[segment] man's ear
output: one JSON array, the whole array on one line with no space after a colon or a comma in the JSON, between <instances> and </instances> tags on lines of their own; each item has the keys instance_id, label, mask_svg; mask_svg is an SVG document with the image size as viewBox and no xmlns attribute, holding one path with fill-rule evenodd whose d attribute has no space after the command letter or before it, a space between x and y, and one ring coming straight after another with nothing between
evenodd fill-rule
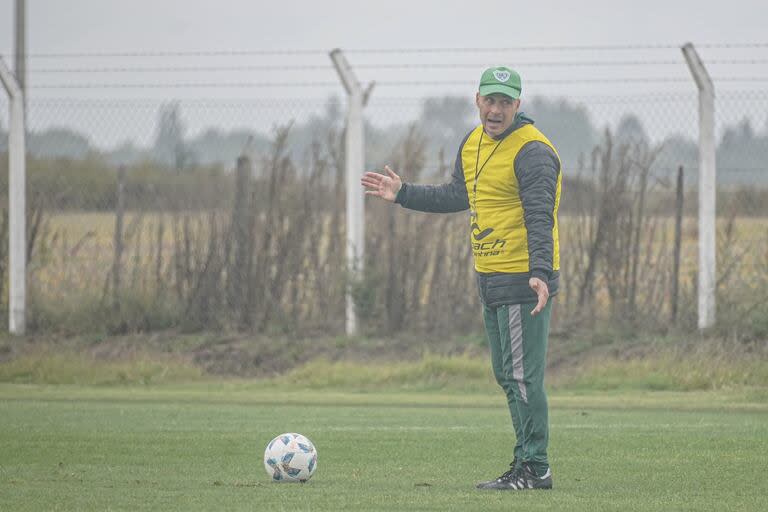
<instances>
[{"instance_id":1,"label":"man's ear","mask_svg":"<svg viewBox=\"0 0 768 512\"><path fill-rule=\"evenodd\" d=\"M476 94L476 105L479 109L480 105L480 99L481 97L478 91Z\"/></svg>"}]
</instances>

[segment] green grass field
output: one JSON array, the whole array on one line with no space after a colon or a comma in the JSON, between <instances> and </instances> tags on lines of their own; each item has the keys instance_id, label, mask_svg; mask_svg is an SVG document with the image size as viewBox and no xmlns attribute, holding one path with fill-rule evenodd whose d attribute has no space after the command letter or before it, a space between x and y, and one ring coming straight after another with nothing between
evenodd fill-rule
<instances>
[{"instance_id":1,"label":"green grass field","mask_svg":"<svg viewBox=\"0 0 768 512\"><path fill-rule=\"evenodd\" d=\"M501 394L478 393L302 391L244 381L149 386L56 386L0 384L0 510L215 510L316 511L367 510L398 511L589 510L768 510L764 478L768 467L768 402L763 391L655 392L586 392L582 394L555 393L551 397L551 458L555 479L554 491L476 492L474 482L500 474L509 460L512 442L510 424ZM263 448L272 437L287 430L309 435L319 450L318 472L308 484L271 484L262 465Z\"/></svg>"}]
</instances>

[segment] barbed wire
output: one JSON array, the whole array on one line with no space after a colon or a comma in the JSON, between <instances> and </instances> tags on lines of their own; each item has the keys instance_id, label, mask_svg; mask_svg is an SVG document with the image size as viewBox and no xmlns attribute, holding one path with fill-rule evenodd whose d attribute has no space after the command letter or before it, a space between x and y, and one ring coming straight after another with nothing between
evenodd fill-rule
<instances>
[{"instance_id":1,"label":"barbed wire","mask_svg":"<svg viewBox=\"0 0 768 512\"><path fill-rule=\"evenodd\" d=\"M64 84L50 84L28 85L28 89L132 89L175 88L260 88L336 87L342 85L338 82L330 82L223 82L201 83L82 83ZM568 85L573 84L660 83L691 83L691 79L684 77L655 77L628 78L562 79L538 79L526 80L530 84ZM476 85L475 80L439 81L431 80L429 81L389 81L375 82L377 87L396 87L450 85ZM768 82L768 77L712 77L714 82Z\"/></svg>"},{"instance_id":2,"label":"barbed wire","mask_svg":"<svg viewBox=\"0 0 768 512\"><path fill-rule=\"evenodd\" d=\"M622 44L588 45L516 46L496 48L396 48L354 49L344 50L348 53L356 54L377 53L442 53L446 52L459 53L465 53L472 52L476 53L522 51L616 51L639 50L681 50L682 44L665 44ZM720 43L696 44L696 48L723 49L768 48L768 43L761 43Z\"/></svg>"},{"instance_id":3,"label":"barbed wire","mask_svg":"<svg viewBox=\"0 0 768 512\"><path fill-rule=\"evenodd\" d=\"M590 79L586 78L574 79L533 79L524 81L529 84L590 84L615 83L692 83L691 77L623 77L621 78L598 78ZM392 81L376 82L376 86L405 86L438 85L442 84L453 85L476 84L475 80L449 81L436 81ZM712 77L712 81L727 82L759 82L768 81L768 77Z\"/></svg>"},{"instance_id":4,"label":"barbed wire","mask_svg":"<svg viewBox=\"0 0 768 512\"><path fill-rule=\"evenodd\" d=\"M145 89L168 88L266 88L273 87L285 88L289 87L293 88L310 87L340 87L342 83L336 82L286 82L282 83L272 82L220 82L218 83L138 83L134 84L120 83L112 83L102 84L96 83L54 84L32 85L27 86L28 89Z\"/></svg>"},{"instance_id":5,"label":"barbed wire","mask_svg":"<svg viewBox=\"0 0 768 512\"><path fill-rule=\"evenodd\" d=\"M695 90L687 93L675 92L664 92L620 95L610 94L596 95L586 94L569 94L569 100L578 101L588 101L593 104L599 103L612 104L627 104L651 102L686 102L697 99ZM68 105L80 107L92 107L102 108L110 106L126 107L143 106L154 106L169 100L160 98L94 98L49 97L45 98L29 98L28 105L54 106ZM286 98L240 98L236 99L198 98L173 99L184 105L192 105L226 107L241 107L245 105L252 105L285 108ZM423 104L425 100L419 97L397 97L372 95L369 105L381 107L394 107ZM717 99L756 99L763 100L768 99L768 90L738 90L734 91L724 91L718 94ZM330 97L314 98L304 98L290 97L290 104L300 106L310 105L314 106L326 104Z\"/></svg>"},{"instance_id":6,"label":"barbed wire","mask_svg":"<svg viewBox=\"0 0 768 512\"><path fill-rule=\"evenodd\" d=\"M681 49L683 45L666 43L668 44L642 44L588 45L554 45L526 46L491 48L407 48L395 49L391 48L369 49L350 49L345 51L349 53L361 54L370 53L432 53L453 52L457 53L476 52L540 51L616 51L639 50L658 50ZM696 44L696 48L721 49L768 48L768 43L754 42L756 43L720 43Z\"/></svg>"},{"instance_id":7,"label":"barbed wire","mask_svg":"<svg viewBox=\"0 0 768 512\"><path fill-rule=\"evenodd\" d=\"M343 51L352 54L369 54L458 53L489 53L517 51L604 51L660 50L681 49L680 44L661 44L569 45L549 45L506 47L491 48L487 47L411 48L351 48ZM328 55L329 49L280 49L278 50L204 50L182 51L128 51L106 52L39 52L23 54L28 58L116 58L149 57L210 57L233 56L275 56ZM755 42L751 43L712 43L696 44L696 48L717 49L749 49L768 48L768 42ZM4 54L11 55L7 50Z\"/></svg>"},{"instance_id":8,"label":"barbed wire","mask_svg":"<svg viewBox=\"0 0 768 512\"><path fill-rule=\"evenodd\" d=\"M160 73L193 72L248 71L291 71L302 72L316 70L334 70L331 64L324 65L310 64L296 64L294 65L242 65L220 66L136 67L120 66L116 67L52 68L29 69L28 73ZM683 60L639 60L617 61L546 61L516 62L515 67L602 67L641 66L678 66L683 64ZM353 69L471 69L478 68L478 63L396 63L394 64L356 64ZM716 65L747 65L768 64L768 59L716 59L705 60L705 64Z\"/></svg>"},{"instance_id":9,"label":"barbed wire","mask_svg":"<svg viewBox=\"0 0 768 512\"><path fill-rule=\"evenodd\" d=\"M306 49L285 49L281 50L211 50L189 51L135 51L113 52L50 52L30 53L22 54L27 58L123 58L146 57L214 57L237 56L272 56L321 55L328 56L328 50ZM11 55L10 51L2 54Z\"/></svg>"},{"instance_id":10,"label":"barbed wire","mask_svg":"<svg viewBox=\"0 0 768 512\"><path fill-rule=\"evenodd\" d=\"M239 71L297 71L320 70L333 70L333 65L302 65L275 65L253 66L242 65L238 66L192 66L170 67L114 67L92 68L67 68L29 69L28 72L33 73L121 73L125 72L134 73L198 72Z\"/></svg>"}]
</instances>

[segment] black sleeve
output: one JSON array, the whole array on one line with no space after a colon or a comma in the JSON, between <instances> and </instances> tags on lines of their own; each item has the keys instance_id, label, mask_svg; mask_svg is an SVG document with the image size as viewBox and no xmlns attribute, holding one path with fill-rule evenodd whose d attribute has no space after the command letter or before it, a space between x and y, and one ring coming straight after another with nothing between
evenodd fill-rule
<instances>
[{"instance_id":1,"label":"black sleeve","mask_svg":"<svg viewBox=\"0 0 768 512\"><path fill-rule=\"evenodd\" d=\"M533 141L525 144L515 159L515 172L518 182L528 240L530 276L547 281L553 270L553 257L554 243L553 239L554 211L558 177L561 170L559 158L548 145L539 141Z\"/></svg>"},{"instance_id":2,"label":"black sleeve","mask_svg":"<svg viewBox=\"0 0 768 512\"><path fill-rule=\"evenodd\" d=\"M446 213L463 211L469 209L469 202L461 156L462 149L469 135L468 134L460 146L455 162L452 178L449 183L437 185L420 185L404 183L397 196L395 202L409 209L427 212Z\"/></svg>"}]
</instances>

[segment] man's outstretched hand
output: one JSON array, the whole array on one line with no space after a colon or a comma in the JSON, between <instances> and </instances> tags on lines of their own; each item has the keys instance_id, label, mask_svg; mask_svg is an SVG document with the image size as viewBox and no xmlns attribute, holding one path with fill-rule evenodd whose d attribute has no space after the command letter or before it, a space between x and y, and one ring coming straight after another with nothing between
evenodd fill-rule
<instances>
[{"instance_id":1,"label":"man's outstretched hand","mask_svg":"<svg viewBox=\"0 0 768 512\"><path fill-rule=\"evenodd\" d=\"M538 299L537 304L531 312L532 317L539 314L547 304L549 296L549 292L547 283L540 279L535 277L529 279L529 286L537 295Z\"/></svg>"},{"instance_id":2,"label":"man's outstretched hand","mask_svg":"<svg viewBox=\"0 0 768 512\"><path fill-rule=\"evenodd\" d=\"M386 165L384 168L386 174L382 174L377 172L366 172L361 179L361 183L366 189L365 194L379 197L393 203L402 186L402 182L399 176L395 173Z\"/></svg>"}]
</instances>

